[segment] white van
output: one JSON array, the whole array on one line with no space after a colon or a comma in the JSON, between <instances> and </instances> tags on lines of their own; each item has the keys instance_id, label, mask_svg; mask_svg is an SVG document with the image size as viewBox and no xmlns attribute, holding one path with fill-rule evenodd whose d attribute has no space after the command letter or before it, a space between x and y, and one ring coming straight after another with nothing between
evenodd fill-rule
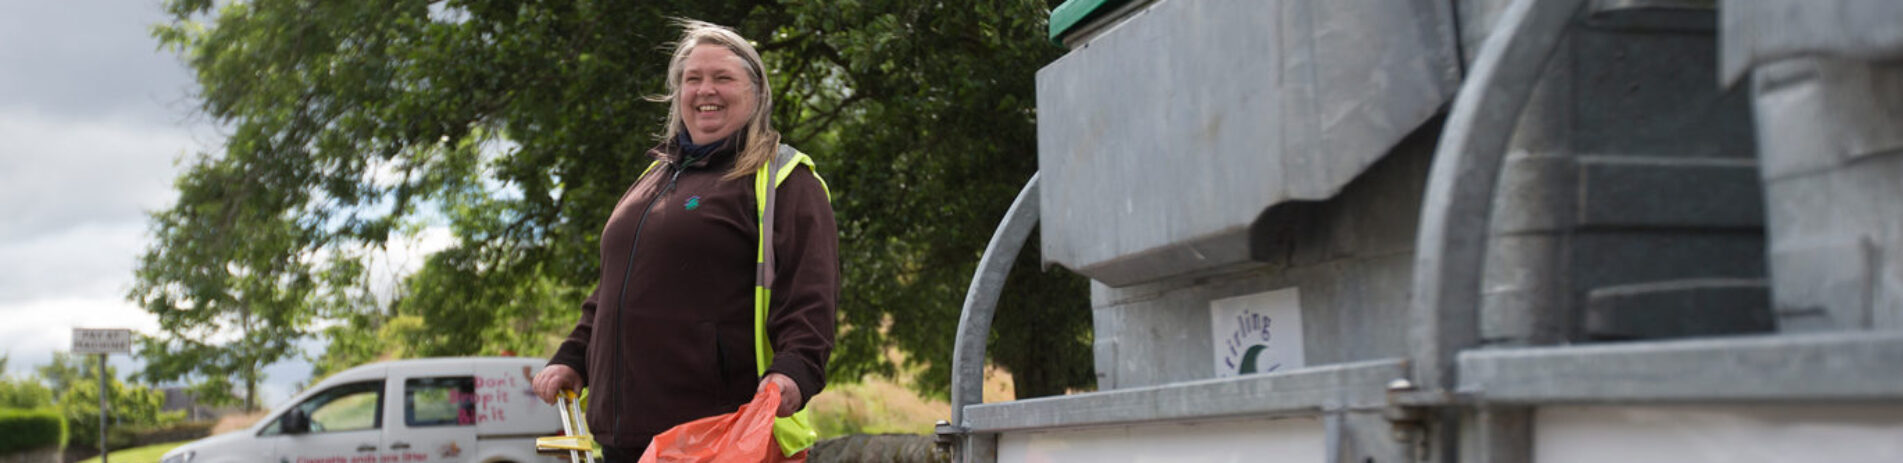
<instances>
[{"instance_id":1,"label":"white van","mask_svg":"<svg viewBox=\"0 0 1903 463\"><path fill-rule=\"evenodd\" d=\"M536 453L534 438L561 434L559 411L534 397L530 379L545 364L543 359L498 357L494 358L432 358L375 363L342 371L303 392L247 429L213 436L175 448L164 455L161 463L398 463L421 462L520 463L567 461L567 453Z\"/></svg>"}]
</instances>

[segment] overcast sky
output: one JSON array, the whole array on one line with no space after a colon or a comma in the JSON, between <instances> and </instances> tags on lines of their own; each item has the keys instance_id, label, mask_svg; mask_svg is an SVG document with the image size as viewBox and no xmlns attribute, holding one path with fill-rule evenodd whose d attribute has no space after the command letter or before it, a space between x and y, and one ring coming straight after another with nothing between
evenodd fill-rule
<instances>
[{"instance_id":1,"label":"overcast sky","mask_svg":"<svg viewBox=\"0 0 1903 463\"><path fill-rule=\"evenodd\" d=\"M52 351L69 349L73 327L127 328L151 334L158 328L154 317L126 301L136 259L148 242L146 212L168 208L176 200L171 185L181 168L175 163L189 153L217 150L221 139L209 123L194 115L193 82L189 71L176 56L158 49L148 30L163 18L158 2L0 0L0 353L10 354L6 373L19 377L50 361ZM308 364L274 365L263 397L267 406L287 398L290 385L308 380ZM124 374L137 368L127 356L115 356L113 363Z\"/></svg>"}]
</instances>

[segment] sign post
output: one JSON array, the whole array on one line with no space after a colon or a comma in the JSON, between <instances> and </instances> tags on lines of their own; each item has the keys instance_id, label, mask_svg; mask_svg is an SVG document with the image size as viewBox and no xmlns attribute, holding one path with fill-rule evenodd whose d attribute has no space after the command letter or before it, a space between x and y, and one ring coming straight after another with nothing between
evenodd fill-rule
<instances>
[{"instance_id":1,"label":"sign post","mask_svg":"<svg viewBox=\"0 0 1903 463\"><path fill-rule=\"evenodd\" d=\"M99 446L101 463L109 463L107 452L107 433L109 386L106 363L109 354L115 353L130 354L131 331L127 329L96 329L74 328L72 350L76 354L97 354L99 358L99 379L100 415Z\"/></svg>"}]
</instances>

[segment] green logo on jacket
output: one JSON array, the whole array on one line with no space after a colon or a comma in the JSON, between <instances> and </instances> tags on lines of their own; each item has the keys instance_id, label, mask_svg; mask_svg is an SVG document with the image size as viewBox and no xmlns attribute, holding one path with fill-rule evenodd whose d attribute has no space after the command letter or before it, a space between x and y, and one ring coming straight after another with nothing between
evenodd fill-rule
<instances>
[{"instance_id":1,"label":"green logo on jacket","mask_svg":"<svg viewBox=\"0 0 1903 463\"><path fill-rule=\"evenodd\" d=\"M684 209L690 211L698 208L700 204L700 196L696 195L691 197L687 199L684 205Z\"/></svg>"}]
</instances>

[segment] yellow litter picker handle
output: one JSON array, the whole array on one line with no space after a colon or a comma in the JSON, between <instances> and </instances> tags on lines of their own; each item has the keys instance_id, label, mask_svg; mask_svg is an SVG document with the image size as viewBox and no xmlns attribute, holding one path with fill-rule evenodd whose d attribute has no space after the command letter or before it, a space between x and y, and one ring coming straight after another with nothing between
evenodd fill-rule
<instances>
[{"instance_id":1,"label":"yellow litter picker handle","mask_svg":"<svg viewBox=\"0 0 1903 463\"><path fill-rule=\"evenodd\" d=\"M576 392L569 390L562 390L557 395L556 405L561 416L564 436L541 437L536 439L536 447L538 451L553 450L568 450L572 463L593 462L595 459L593 438L582 415ZM585 453L587 460L580 459Z\"/></svg>"}]
</instances>

